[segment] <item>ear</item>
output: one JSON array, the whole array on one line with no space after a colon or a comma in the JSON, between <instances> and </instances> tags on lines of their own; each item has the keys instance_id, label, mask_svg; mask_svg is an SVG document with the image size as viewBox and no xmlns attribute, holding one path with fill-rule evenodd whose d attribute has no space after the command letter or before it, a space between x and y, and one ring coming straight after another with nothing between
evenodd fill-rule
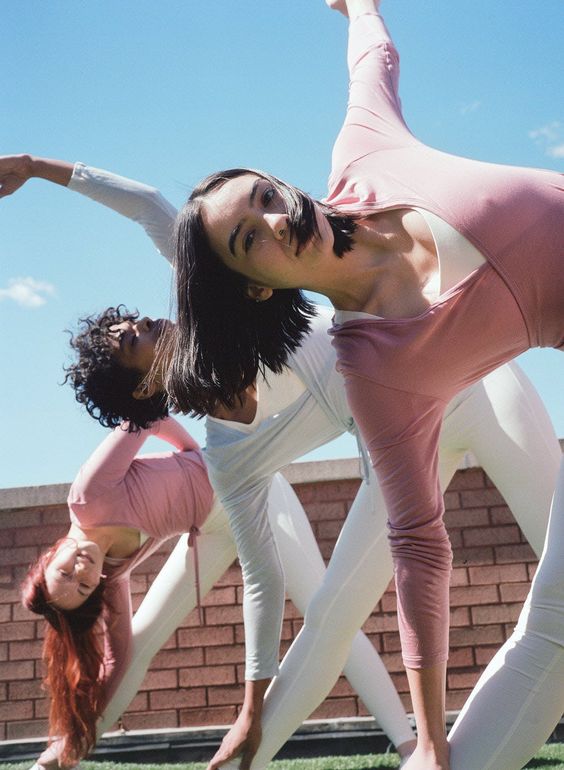
<instances>
[{"instance_id":1,"label":"ear","mask_svg":"<svg viewBox=\"0 0 564 770\"><path fill-rule=\"evenodd\" d=\"M132 393L132 397L136 400L145 400L151 398L155 394L157 390L157 386L154 381L148 382L143 380L135 389Z\"/></svg>"},{"instance_id":2,"label":"ear","mask_svg":"<svg viewBox=\"0 0 564 770\"><path fill-rule=\"evenodd\" d=\"M257 302L261 302L266 301L271 298L273 294L273 290L267 287L249 284L246 290L248 298Z\"/></svg>"}]
</instances>

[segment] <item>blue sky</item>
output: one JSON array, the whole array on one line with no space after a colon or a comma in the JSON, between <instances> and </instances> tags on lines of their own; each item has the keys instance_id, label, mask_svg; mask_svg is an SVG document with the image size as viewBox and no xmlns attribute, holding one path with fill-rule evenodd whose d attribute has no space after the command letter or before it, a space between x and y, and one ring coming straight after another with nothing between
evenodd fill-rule
<instances>
[{"instance_id":1,"label":"blue sky","mask_svg":"<svg viewBox=\"0 0 564 770\"><path fill-rule=\"evenodd\" d=\"M72 0L25 0L3 7L0 43L2 64L0 154L24 152L88 163L154 184L178 207L197 180L212 170L237 165L263 167L320 197L324 193L332 145L346 105L345 20L318 0L217 0L213 2L126 0L77 3ZM0 301L2 377L0 383L4 432L0 444L0 487L70 481L84 458L103 436L103 430L77 406L69 387L61 387L63 362L68 361L66 329L74 327L77 317L121 301L151 316L168 314L171 271L137 226L65 189L34 179L13 197L0 201ZM382 9L402 56L401 96L409 125L423 140L442 149L480 159L564 170L563 1L545 0L541 3L480 0L474 2L383 0ZM564 356L553 351L532 351L521 362L545 400L560 436L564 436ZM341 440L313 456L317 459L355 454L354 441ZM202 423L188 421L198 439L203 439Z\"/></svg>"}]
</instances>

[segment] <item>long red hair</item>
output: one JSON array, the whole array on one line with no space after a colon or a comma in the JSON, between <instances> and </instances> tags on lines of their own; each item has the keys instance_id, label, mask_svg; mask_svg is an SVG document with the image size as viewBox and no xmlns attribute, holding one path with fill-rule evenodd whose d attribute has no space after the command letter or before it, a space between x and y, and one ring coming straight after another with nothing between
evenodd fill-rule
<instances>
[{"instance_id":1,"label":"long red hair","mask_svg":"<svg viewBox=\"0 0 564 770\"><path fill-rule=\"evenodd\" d=\"M79 608L72 610L61 610L52 605L45 581L45 569L62 541L58 542L42 554L30 568L22 586L22 603L27 609L44 616L47 621L43 649L43 659L46 665L46 674L44 682L50 693L51 699L49 717L49 740L62 739L62 748L58 753L59 764L73 766L92 750L96 741L96 722L102 711L102 686L103 664L102 621L105 615L104 586L103 581Z\"/></svg>"}]
</instances>

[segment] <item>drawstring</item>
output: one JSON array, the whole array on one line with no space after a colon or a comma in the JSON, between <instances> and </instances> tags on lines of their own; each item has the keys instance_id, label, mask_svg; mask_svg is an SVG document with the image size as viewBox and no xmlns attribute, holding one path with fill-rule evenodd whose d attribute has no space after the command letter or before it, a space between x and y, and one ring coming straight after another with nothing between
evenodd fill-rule
<instances>
[{"instance_id":1,"label":"drawstring","mask_svg":"<svg viewBox=\"0 0 564 770\"><path fill-rule=\"evenodd\" d=\"M366 448L361 439L358 428L355 423L354 432L357 444L357 447L359 455L359 469L362 480L368 485L370 484L370 462Z\"/></svg>"},{"instance_id":2,"label":"drawstring","mask_svg":"<svg viewBox=\"0 0 564 770\"><path fill-rule=\"evenodd\" d=\"M196 525L192 525L188 534L188 547L193 548L194 556L195 581L197 604L200 624L204 625L203 615L203 611L201 603L199 564L198 550L197 543L197 539L200 534L200 530Z\"/></svg>"}]
</instances>

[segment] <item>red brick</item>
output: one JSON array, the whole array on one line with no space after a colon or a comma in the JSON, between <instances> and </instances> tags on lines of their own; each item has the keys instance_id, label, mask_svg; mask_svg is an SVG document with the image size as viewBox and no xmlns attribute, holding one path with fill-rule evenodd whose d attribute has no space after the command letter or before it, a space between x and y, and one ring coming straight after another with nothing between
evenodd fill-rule
<instances>
[{"instance_id":1,"label":"red brick","mask_svg":"<svg viewBox=\"0 0 564 770\"><path fill-rule=\"evenodd\" d=\"M31 621L26 622L17 622L0 624L0 640L5 641L28 639L33 639L35 636L35 624Z\"/></svg>"},{"instance_id":2,"label":"red brick","mask_svg":"<svg viewBox=\"0 0 564 770\"><path fill-rule=\"evenodd\" d=\"M465 566L460 568L453 568L451 575L450 584L451 588L461 586L468 585L469 581L468 570Z\"/></svg>"},{"instance_id":3,"label":"red brick","mask_svg":"<svg viewBox=\"0 0 564 770\"><path fill-rule=\"evenodd\" d=\"M243 645L231 645L229 646L222 646L212 647L205 649L205 663L208 665L213 665L231 663L240 663L244 662L245 656L245 649Z\"/></svg>"},{"instance_id":4,"label":"red brick","mask_svg":"<svg viewBox=\"0 0 564 770\"><path fill-rule=\"evenodd\" d=\"M218 706L185 711L180 711L179 718L179 726L184 727L218 725L230 726L235 720L237 716L237 710L235 706Z\"/></svg>"},{"instance_id":5,"label":"red brick","mask_svg":"<svg viewBox=\"0 0 564 770\"><path fill-rule=\"evenodd\" d=\"M162 669L183 667L191 665L190 664L192 652L188 649L182 649L178 650L162 650L157 653L153 660L152 666L155 668L162 668Z\"/></svg>"},{"instance_id":6,"label":"red brick","mask_svg":"<svg viewBox=\"0 0 564 770\"><path fill-rule=\"evenodd\" d=\"M509 508L505 505L501 506L492 507L490 511L491 520L493 525L515 524L515 519Z\"/></svg>"},{"instance_id":7,"label":"red brick","mask_svg":"<svg viewBox=\"0 0 564 770\"><path fill-rule=\"evenodd\" d=\"M444 495L444 499L445 511L447 512L460 510L461 504L460 497L458 492L446 492Z\"/></svg>"},{"instance_id":8,"label":"red brick","mask_svg":"<svg viewBox=\"0 0 564 770\"><path fill-rule=\"evenodd\" d=\"M450 618L449 623L451 628L462 626L468 626L470 622L470 616L468 607L465 606L450 608Z\"/></svg>"},{"instance_id":9,"label":"red brick","mask_svg":"<svg viewBox=\"0 0 564 770\"><path fill-rule=\"evenodd\" d=\"M36 660L42 658L43 640L35 640L33 641L17 641L9 643L9 659L14 661L17 660Z\"/></svg>"},{"instance_id":10,"label":"red brick","mask_svg":"<svg viewBox=\"0 0 564 770\"><path fill-rule=\"evenodd\" d=\"M481 547L479 548L476 547L472 548L462 548L454 550L453 559L453 564L457 566L461 565L466 566L488 564L494 564L494 552L493 548Z\"/></svg>"},{"instance_id":11,"label":"red brick","mask_svg":"<svg viewBox=\"0 0 564 770\"><path fill-rule=\"evenodd\" d=\"M6 642L2 642L4 643L0 643L0 661L4 661L8 660L8 643Z\"/></svg>"},{"instance_id":12,"label":"red brick","mask_svg":"<svg viewBox=\"0 0 564 770\"><path fill-rule=\"evenodd\" d=\"M394 631L398 629L397 615L393 614L388 615L370 616L363 626L364 633L374 633L390 631Z\"/></svg>"},{"instance_id":13,"label":"red brick","mask_svg":"<svg viewBox=\"0 0 564 770\"><path fill-rule=\"evenodd\" d=\"M43 524L40 528L32 527L26 527L17 529L14 534L14 544L17 546L39 546L40 550L57 540L65 534L65 528L58 524Z\"/></svg>"},{"instance_id":14,"label":"red brick","mask_svg":"<svg viewBox=\"0 0 564 770\"><path fill-rule=\"evenodd\" d=\"M202 687L190 687L188 688L180 688L176 690L170 690L154 691L149 694L150 710L156 710L169 708L201 707L206 705L206 690Z\"/></svg>"},{"instance_id":15,"label":"red brick","mask_svg":"<svg viewBox=\"0 0 564 770\"><path fill-rule=\"evenodd\" d=\"M530 589L530 584L528 583L516 583L500 586L501 598L502 602L523 602L527 596Z\"/></svg>"},{"instance_id":16,"label":"red brick","mask_svg":"<svg viewBox=\"0 0 564 770\"><path fill-rule=\"evenodd\" d=\"M500 565L477 567L472 567L469 569L470 581L473 585L506 583L511 582L520 582L527 579L527 569L525 564L507 564Z\"/></svg>"},{"instance_id":17,"label":"red brick","mask_svg":"<svg viewBox=\"0 0 564 770\"><path fill-rule=\"evenodd\" d=\"M145 676L142 684L139 690L158 690L173 689L178 686L178 677L176 669L170 668L172 669L165 669L149 670Z\"/></svg>"},{"instance_id":18,"label":"red brick","mask_svg":"<svg viewBox=\"0 0 564 770\"><path fill-rule=\"evenodd\" d=\"M466 490L482 488L485 486L485 480L483 472L480 468L471 468L457 471L450 484L449 485L448 490Z\"/></svg>"},{"instance_id":19,"label":"red brick","mask_svg":"<svg viewBox=\"0 0 564 770\"><path fill-rule=\"evenodd\" d=\"M334 520L330 521L320 521L317 526L317 537L320 539L329 539L336 540L342 528L342 521L338 520Z\"/></svg>"},{"instance_id":20,"label":"red brick","mask_svg":"<svg viewBox=\"0 0 564 770\"><path fill-rule=\"evenodd\" d=\"M28 700L26 701L14 701L6 703L0 703L0 720L4 721L15 721L33 718L33 702Z\"/></svg>"},{"instance_id":21,"label":"red brick","mask_svg":"<svg viewBox=\"0 0 564 770\"><path fill-rule=\"evenodd\" d=\"M0 530L0 548L8 548L12 547L15 543L15 537L17 530L11 529L6 530Z\"/></svg>"},{"instance_id":22,"label":"red brick","mask_svg":"<svg viewBox=\"0 0 564 770\"><path fill-rule=\"evenodd\" d=\"M507 545L520 542L521 537L519 528L515 525L511 526L507 526L467 529L463 530L463 539L465 547L495 545Z\"/></svg>"},{"instance_id":23,"label":"red brick","mask_svg":"<svg viewBox=\"0 0 564 770\"><path fill-rule=\"evenodd\" d=\"M224 586L226 587L216 588L207 595L202 603L204 606L217 605L233 605L236 601L236 589L232 586Z\"/></svg>"},{"instance_id":24,"label":"red brick","mask_svg":"<svg viewBox=\"0 0 564 770\"><path fill-rule=\"evenodd\" d=\"M336 520L343 521L347 512L345 506L342 502L329 502L325 503L321 502L316 502L314 503L309 503L306 510L308 517L312 522L319 521L323 521Z\"/></svg>"},{"instance_id":25,"label":"red brick","mask_svg":"<svg viewBox=\"0 0 564 770\"><path fill-rule=\"evenodd\" d=\"M336 718L343 715L343 713L349 714L354 716L357 715L357 703L355 698L338 698L324 701L313 713L310 718L313 719L327 719Z\"/></svg>"},{"instance_id":26,"label":"red brick","mask_svg":"<svg viewBox=\"0 0 564 770\"><path fill-rule=\"evenodd\" d=\"M38 736L46 736L48 733L48 720L40 720L26 721L28 720L21 722L8 722L6 726L6 740L13 740L29 738L34 738Z\"/></svg>"},{"instance_id":27,"label":"red brick","mask_svg":"<svg viewBox=\"0 0 564 770\"><path fill-rule=\"evenodd\" d=\"M11 620L15 622L18 621L35 621L36 626L43 625L43 619L38 616L27 609L19 602L11 605ZM10 607L10 605L0 605L3 606Z\"/></svg>"},{"instance_id":28,"label":"red brick","mask_svg":"<svg viewBox=\"0 0 564 770\"><path fill-rule=\"evenodd\" d=\"M481 585L479 586L464 586L451 588L450 593L450 603L452 607L460 606L464 606L480 604L489 604L498 600L498 591L496 585Z\"/></svg>"},{"instance_id":29,"label":"red brick","mask_svg":"<svg viewBox=\"0 0 564 770\"><path fill-rule=\"evenodd\" d=\"M125 713L143 712L148 710L149 706L148 695L146 692L138 692L133 698L127 707Z\"/></svg>"},{"instance_id":30,"label":"red brick","mask_svg":"<svg viewBox=\"0 0 564 770\"><path fill-rule=\"evenodd\" d=\"M457 529L449 531L449 536L452 548L455 549L461 548L463 546L462 537L462 530Z\"/></svg>"},{"instance_id":31,"label":"red brick","mask_svg":"<svg viewBox=\"0 0 564 770\"><path fill-rule=\"evenodd\" d=\"M318 502L327 501L331 502L340 500L347 501L352 501L356 495L361 481L355 479L349 480L343 480L316 483L314 487L313 499Z\"/></svg>"},{"instance_id":32,"label":"red brick","mask_svg":"<svg viewBox=\"0 0 564 770\"><path fill-rule=\"evenodd\" d=\"M466 509L447 511L444 518L446 526L450 530L457 528L484 526L489 526L489 516L487 508L473 508L471 509Z\"/></svg>"},{"instance_id":33,"label":"red brick","mask_svg":"<svg viewBox=\"0 0 564 770\"><path fill-rule=\"evenodd\" d=\"M182 687L192 687L212 685L234 684L236 681L235 666L223 665L225 666L211 666L179 670L179 685Z\"/></svg>"},{"instance_id":34,"label":"red brick","mask_svg":"<svg viewBox=\"0 0 564 770\"><path fill-rule=\"evenodd\" d=\"M516 621L518 617L521 608L521 604L496 604L496 605L473 607L471 611L473 623L477 624L500 623L510 623Z\"/></svg>"},{"instance_id":35,"label":"red brick","mask_svg":"<svg viewBox=\"0 0 564 770\"><path fill-rule=\"evenodd\" d=\"M387 652L395 652L401 650L401 644L399 634L395 633L386 633L382 635L383 641L383 649Z\"/></svg>"},{"instance_id":36,"label":"red brick","mask_svg":"<svg viewBox=\"0 0 564 770\"><path fill-rule=\"evenodd\" d=\"M471 667L475 665L474 656L474 648L470 647L463 647L459 648L456 648L451 651L449 655L448 664L449 669L465 667Z\"/></svg>"},{"instance_id":37,"label":"red brick","mask_svg":"<svg viewBox=\"0 0 564 770\"><path fill-rule=\"evenodd\" d=\"M471 693L471 689L463 689L461 690L455 690L447 691L446 706L447 710L458 710L462 708Z\"/></svg>"},{"instance_id":38,"label":"red brick","mask_svg":"<svg viewBox=\"0 0 564 770\"><path fill-rule=\"evenodd\" d=\"M9 604L0 605L0 623L5 623L11 620L11 607ZM29 618L29 612L28 615Z\"/></svg>"},{"instance_id":39,"label":"red brick","mask_svg":"<svg viewBox=\"0 0 564 770\"><path fill-rule=\"evenodd\" d=\"M36 559L39 553L39 548L30 546L28 547L24 547L5 549L0 550L0 565L25 565L26 567Z\"/></svg>"},{"instance_id":40,"label":"red brick","mask_svg":"<svg viewBox=\"0 0 564 770\"><path fill-rule=\"evenodd\" d=\"M394 593L388 593L384 594L379 604L380 611L387 612L393 612L397 611L397 598L394 591Z\"/></svg>"},{"instance_id":41,"label":"red brick","mask_svg":"<svg viewBox=\"0 0 564 770\"><path fill-rule=\"evenodd\" d=\"M356 697L356 693L348 681L344 676L340 676L327 697Z\"/></svg>"},{"instance_id":42,"label":"red brick","mask_svg":"<svg viewBox=\"0 0 564 770\"><path fill-rule=\"evenodd\" d=\"M532 581L534 577L538 567L538 563L528 563L527 566L527 572L529 581Z\"/></svg>"},{"instance_id":43,"label":"red brick","mask_svg":"<svg viewBox=\"0 0 564 770\"><path fill-rule=\"evenodd\" d=\"M501 625L489 625L485 626L451 629L450 633L449 642L451 647L470 646L475 646L489 644L501 644L505 639L503 628Z\"/></svg>"},{"instance_id":44,"label":"red brick","mask_svg":"<svg viewBox=\"0 0 564 770\"><path fill-rule=\"evenodd\" d=\"M405 666L404 668L401 652L395 653L382 653L381 656L382 660L384 663L388 672L399 672L404 671Z\"/></svg>"},{"instance_id":45,"label":"red brick","mask_svg":"<svg viewBox=\"0 0 564 770\"><path fill-rule=\"evenodd\" d=\"M23 514L21 510L3 510L0 519L0 529L17 529L25 527L34 527L41 524L41 520L39 511L33 512L27 510ZM67 514L67 522L68 520L68 512ZM41 542L41 538L37 539ZM41 530L35 530L39 532Z\"/></svg>"},{"instance_id":46,"label":"red brick","mask_svg":"<svg viewBox=\"0 0 564 770\"><path fill-rule=\"evenodd\" d=\"M481 647L476 647L475 651L476 661L477 664L484 667L490 662L499 648L499 646L483 646Z\"/></svg>"},{"instance_id":47,"label":"red brick","mask_svg":"<svg viewBox=\"0 0 564 770\"><path fill-rule=\"evenodd\" d=\"M537 558L529 544L523 543L525 544L500 546L499 544L495 549L495 559L497 564L516 562L536 562Z\"/></svg>"},{"instance_id":48,"label":"red brick","mask_svg":"<svg viewBox=\"0 0 564 770\"><path fill-rule=\"evenodd\" d=\"M32 661L17 661L13 662L0 662L0 681L20 680L31 679L34 677L34 665Z\"/></svg>"},{"instance_id":49,"label":"red brick","mask_svg":"<svg viewBox=\"0 0 564 770\"><path fill-rule=\"evenodd\" d=\"M447 677L447 685L449 690L464 689L468 689L473 687L478 679L481 672L477 669L472 670L474 671L456 672L449 673Z\"/></svg>"},{"instance_id":50,"label":"red brick","mask_svg":"<svg viewBox=\"0 0 564 770\"><path fill-rule=\"evenodd\" d=\"M0 585L0 604L16 604L21 601L18 581L14 580L10 585ZM27 614L28 618L31 616L29 612Z\"/></svg>"},{"instance_id":51,"label":"red brick","mask_svg":"<svg viewBox=\"0 0 564 770\"><path fill-rule=\"evenodd\" d=\"M234 640L234 634L233 627L221 627L209 628L205 626L200 626L189 630L183 629L178 630L178 645L183 648L189 647L210 646L218 646L232 644Z\"/></svg>"},{"instance_id":52,"label":"red brick","mask_svg":"<svg viewBox=\"0 0 564 770\"><path fill-rule=\"evenodd\" d=\"M240 606L222 606L218 607L208 607L204 609L206 625L224 625L238 623L242 622L242 612Z\"/></svg>"},{"instance_id":53,"label":"red brick","mask_svg":"<svg viewBox=\"0 0 564 770\"><path fill-rule=\"evenodd\" d=\"M482 507L486 507L504 505L505 501L498 491L494 487L489 489L479 489L467 491L461 491L461 500L463 508Z\"/></svg>"},{"instance_id":54,"label":"red brick","mask_svg":"<svg viewBox=\"0 0 564 770\"><path fill-rule=\"evenodd\" d=\"M243 701L245 688L243 684L229 686L211 687L207 688L208 700L208 704L211 706L226 705L232 705L239 706Z\"/></svg>"},{"instance_id":55,"label":"red brick","mask_svg":"<svg viewBox=\"0 0 564 770\"><path fill-rule=\"evenodd\" d=\"M175 728L179 726L178 721L178 715L176 710L168 710L166 711L155 711L131 713L127 715L127 730L133 730Z\"/></svg>"}]
</instances>

